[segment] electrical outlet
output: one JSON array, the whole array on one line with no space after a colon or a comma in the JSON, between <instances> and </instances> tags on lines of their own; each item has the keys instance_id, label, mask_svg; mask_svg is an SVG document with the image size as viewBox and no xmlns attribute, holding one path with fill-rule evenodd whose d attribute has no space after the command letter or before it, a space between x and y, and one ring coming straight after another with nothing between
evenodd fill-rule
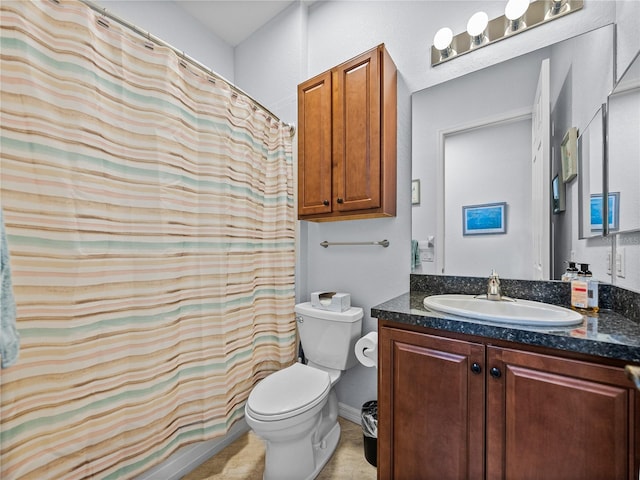
<instances>
[{"instance_id":1,"label":"electrical outlet","mask_svg":"<svg viewBox=\"0 0 640 480\"><path fill-rule=\"evenodd\" d=\"M621 278L625 278L625 248L620 248L616 255L616 260L615 264L616 276Z\"/></svg>"}]
</instances>

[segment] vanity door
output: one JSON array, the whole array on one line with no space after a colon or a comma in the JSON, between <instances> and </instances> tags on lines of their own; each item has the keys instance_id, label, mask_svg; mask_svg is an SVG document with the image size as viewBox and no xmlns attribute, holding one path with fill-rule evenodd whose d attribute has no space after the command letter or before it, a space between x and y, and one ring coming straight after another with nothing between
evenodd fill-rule
<instances>
[{"instance_id":1,"label":"vanity door","mask_svg":"<svg viewBox=\"0 0 640 480\"><path fill-rule=\"evenodd\" d=\"M637 479L636 452L636 393L626 376L623 369L545 355L487 346L487 479L561 479L565 480L606 479Z\"/></svg>"},{"instance_id":2,"label":"vanity door","mask_svg":"<svg viewBox=\"0 0 640 480\"><path fill-rule=\"evenodd\" d=\"M382 480L459 479L483 479L484 472L484 345L387 327L379 327L379 406L378 478Z\"/></svg>"}]
</instances>

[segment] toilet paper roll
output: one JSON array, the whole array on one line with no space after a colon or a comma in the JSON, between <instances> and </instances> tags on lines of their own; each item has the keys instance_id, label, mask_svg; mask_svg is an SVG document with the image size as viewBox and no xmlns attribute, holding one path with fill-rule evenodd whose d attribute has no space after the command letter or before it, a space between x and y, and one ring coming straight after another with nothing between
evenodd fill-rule
<instances>
[{"instance_id":1,"label":"toilet paper roll","mask_svg":"<svg viewBox=\"0 0 640 480\"><path fill-rule=\"evenodd\" d=\"M378 358L378 336L377 332L371 332L362 337L356 342L355 349L356 357L360 363L366 367L377 367Z\"/></svg>"}]
</instances>

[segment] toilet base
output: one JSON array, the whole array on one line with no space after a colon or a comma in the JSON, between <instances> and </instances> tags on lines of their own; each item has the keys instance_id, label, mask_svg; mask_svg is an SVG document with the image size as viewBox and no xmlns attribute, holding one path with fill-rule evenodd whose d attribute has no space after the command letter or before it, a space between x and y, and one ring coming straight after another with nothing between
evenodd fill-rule
<instances>
[{"instance_id":1,"label":"toilet base","mask_svg":"<svg viewBox=\"0 0 640 480\"><path fill-rule=\"evenodd\" d=\"M315 479L322 469L330 459L338 445L340 434L340 426L337 422L329 432L325 438L324 445L324 449L320 446L316 448L316 467L312 474L305 480L310 480Z\"/></svg>"},{"instance_id":2,"label":"toilet base","mask_svg":"<svg viewBox=\"0 0 640 480\"><path fill-rule=\"evenodd\" d=\"M304 441L288 446L286 454L290 462L294 457L296 464L289 464L288 471L283 473L282 464L278 465L275 461L283 452L275 452L274 450L280 447L273 444L267 444L267 450L272 450L266 454L266 462L263 480L312 480L316 478L322 469L327 463L336 449L340 438L340 426L337 422L327 434L322 442L312 446L308 441ZM311 446L312 452L306 450ZM301 449L298 453L292 450ZM308 470L310 466L313 470Z\"/></svg>"}]
</instances>

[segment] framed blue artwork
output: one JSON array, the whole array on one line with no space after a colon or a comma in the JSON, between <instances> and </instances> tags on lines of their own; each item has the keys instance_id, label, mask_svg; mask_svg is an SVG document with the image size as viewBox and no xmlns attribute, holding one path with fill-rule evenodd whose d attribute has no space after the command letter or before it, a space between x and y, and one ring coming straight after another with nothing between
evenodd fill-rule
<instances>
[{"instance_id":1,"label":"framed blue artwork","mask_svg":"<svg viewBox=\"0 0 640 480\"><path fill-rule=\"evenodd\" d=\"M463 206L463 235L503 234L506 233L506 202L493 203L478 205Z\"/></svg>"},{"instance_id":2,"label":"framed blue artwork","mask_svg":"<svg viewBox=\"0 0 640 480\"><path fill-rule=\"evenodd\" d=\"M564 212L566 208L565 203L565 187L564 183L561 183L558 174L552 179L552 205L554 214Z\"/></svg>"},{"instance_id":3,"label":"framed blue artwork","mask_svg":"<svg viewBox=\"0 0 640 480\"><path fill-rule=\"evenodd\" d=\"M594 232L603 230L603 211L602 204L603 194L592 194L590 198L590 217L591 231ZM620 192L610 192L608 195L608 217L609 231L615 231L619 229L619 210Z\"/></svg>"}]
</instances>

